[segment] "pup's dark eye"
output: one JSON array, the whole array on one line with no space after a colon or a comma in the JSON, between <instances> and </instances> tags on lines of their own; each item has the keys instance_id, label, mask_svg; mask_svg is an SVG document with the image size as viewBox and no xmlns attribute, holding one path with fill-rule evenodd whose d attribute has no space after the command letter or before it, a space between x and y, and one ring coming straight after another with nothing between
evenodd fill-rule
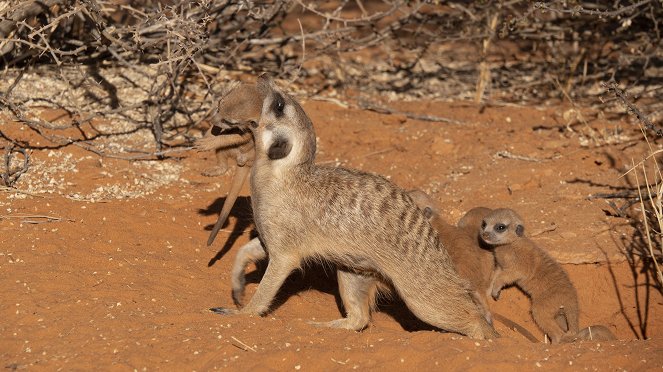
<instances>
[{"instance_id":1,"label":"pup's dark eye","mask_svg":"<svg viewBox=\"0 0 663 372\"><path fill-rule=\"evenodd\" d=\"M485 221L482 221L481 226L482 229L485 229L487 225L487 223Z\"/></svg>"},{"instance_id":2,"label":"pup's dark eye","mask_svg":"<svg viewBox=\"0 0 663 372\"><path fill-rule=\"evenodd\" d=\"M503 224L500 223L495 225L495 231L500 232L504 232L507 228L507 226Z\"/></svg>"},{"instance_id":3,"label":"pup's dark eye","mask_svg":"<svg viewBox=\"0 0 663 372\"><path fill-rule=\"evenodd\" d=\"M282 95L278 93L274 95L274 99L272 105L272 111L275 113L276 117L280 117L283 115L285 106L285 101Z\"/></svg>"}]
</instances>

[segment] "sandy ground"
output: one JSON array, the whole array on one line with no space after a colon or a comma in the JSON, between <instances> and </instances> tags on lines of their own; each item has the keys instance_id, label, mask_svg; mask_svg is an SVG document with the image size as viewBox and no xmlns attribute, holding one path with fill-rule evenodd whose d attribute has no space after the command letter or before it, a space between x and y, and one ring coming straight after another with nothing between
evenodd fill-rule
<instances>
[{"instance_id":1,"label":"sandy ground","mask_svg":"<svg viewBox=\"0 0 663 372\"><path fill-rule=\"evenodd\" d=\"M497 321L500 340L478 341L436 330L418 321L398 299L383 299L370 327L362 332L313 328L310 320L332 320L342 315L334 271L314 265L291 275L267 317L223 317L207 310L213 306L231 306L229 271L238 247L247 242L253 229L247 186L228 223L211 248L204 245L229 186L233 170L218 178L203 177L200 172L214 163L214 154L190 152L161 162L103 159L78 147L32 151L32 168L15 186L26 193L0 191L0 359L7 370L32 369L175 369L206 370L219 368L293 370L436 368L447 370L529 370L537 368L607 370L646 370L663 368L663 298L637 259L629 263L627 252L643 248L634 221L617 215L604 199L588 199L588 194L619 191L633 182L633 176L621 177L633 162L644 158L649 151L636 124L602 119L583 125L569 108L481 107L466 103L394 102L395 109L452 118L456 124L426 122L337 106L332 103L308 100L303 103L314 123L319 141L317 161L383 174L405 189L422 188L440 202L446 219L454 223L469 207L513 207L526 219L532 239L563 263L579 293L581 326L600 324L609 327L621 340L555 345L532 343ZM492 310L519 323L542 341L543 336L529 316L529 300L516 288L504 290L500 300L490 304ZM6 121L2 130L22 138L35 140L35 136ZM254 292L262 270L250 268L247 296Z\"/></svg>"}]
</instances>

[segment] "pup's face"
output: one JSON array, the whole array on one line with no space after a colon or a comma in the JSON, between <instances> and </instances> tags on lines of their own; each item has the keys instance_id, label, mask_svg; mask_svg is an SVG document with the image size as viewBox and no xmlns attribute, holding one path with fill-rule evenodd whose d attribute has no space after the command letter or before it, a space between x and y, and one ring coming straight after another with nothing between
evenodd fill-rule
<instances>
[{"instance_id":1,"label":"pup's face","mask_svg":"<svg viewBox=\"0 0 663 372\"><path fill-rule=\"evenodd\" d=\"M524 226L521 218L511 209L496 209L486 216L483 220L481 225L480 236L483 241L490 245L500 245L509 244L524 236Z\"/></svg>"},{"instance_id":2,"label":"pup's face","mask_svg":"<svg viewBox=\"0 0 663 372\"><path fill-rule=\"evenodd\" d=\"M256 127L261 115L262 105L265 97L255 84L239 83L233 87L219 102L216 113L212 119L213 126L210 133L215 136L236 133L241 133L248 130L252 127Z\"/></svg>"}]
</instances>

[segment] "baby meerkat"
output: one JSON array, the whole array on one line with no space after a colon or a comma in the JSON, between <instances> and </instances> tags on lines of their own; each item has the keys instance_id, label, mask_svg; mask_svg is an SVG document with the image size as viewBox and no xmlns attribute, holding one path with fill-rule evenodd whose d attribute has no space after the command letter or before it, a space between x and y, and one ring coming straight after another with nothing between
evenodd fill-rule
<instances>
[{"instance_id":1,"label":"baby meerkat","mask_svg":"<svg viewBox=\"0 0 663 372\"><path fill-rule=\"evenodd\" d=\"M405 192L383 177L349 169L314 165L316 143L315 132L309 118L295 100L277 88L271 80L262 76L257 85L265 97L259 124L251 126L256 146L256 155L251 180L252 204L256 226L269 258L267 269L254 295L246 306L240 310L216 308L217 312L227 314L237 313L262 315L267 312L275 295L289 274L305 260L330 261L350 271L375 275L391 283L411 311L422 320L434 326L476 338L491 338L499 336L482 315L483 309L477 303L467 282L459 277L447 252L437 233L415 202Z\"/></svg>"},{"instance_id":2,"label":"baby meerkat","mask_svg":"<svg viewBox=\"0 0 663 372\"><path fill-rule=\"evenodd\" d=\"M554 343L559 343L578 334L578 303L576 290L565 271L555 260L524 236L525 227L521 218L513 210L501 208L494 210L483 219L480 232L480 236L483 241L493 247L497 265L492 281L492 297L497 299L502 288L511 284L515 284L531 298L531 313L536 323L550 339Z\"/></svg>"},{"instance_id":3,"label":"baby meerkat","mask_svg":"<svg viewBox=\"0 0 663 372\"><path fill-rule=\"evenodd\" d=\"M227 173L229 160L235 161L238 167L251 166L254 158L254 145L251 131L237 131L237 124L248 123L252 121L258 122L263 98L254 84L240 83L232 86L226 94L219 100L216 113L211 120L213 124L202 138L198 139L195 144L196 149L202 151L215 150L217 165L202 172L206 176L219 176Z\"/></svg>"},{"instance_id":4,"label":"baby meerkat","mask_svg":"<svg viewBox=\"0 0 663 372\"><path fill-rule=\"evenodd\" d=\"M259 121L264 97L254 84L241 83L233 86L230 90L219 102L218 109L213 119L214 124L202 139L196 140L196 146L199 151L214 150L218 161L217 166L202 173L208 176L214 176L223 174L227 171L228 159L235 159L237 169L227 196L225 200L218 218L211 232L207 242L208 246L212 244L216 236L228 217L254 162L255 154L253 135L249 130L236 132L245 125Z\"/></svg>"}]
</instances>

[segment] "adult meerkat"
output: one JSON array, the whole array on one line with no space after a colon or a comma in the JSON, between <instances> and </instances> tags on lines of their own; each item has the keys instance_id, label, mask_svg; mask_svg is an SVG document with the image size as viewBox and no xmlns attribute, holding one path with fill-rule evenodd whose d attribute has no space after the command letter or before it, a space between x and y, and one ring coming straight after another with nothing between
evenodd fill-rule
<instances>
[{"instance_id":1,"label":"adult meerkat","mask_svg":"<svg viewBox=\"0 0 663 372\"><path fill-rule=\"evenodd\" d=\"M374 276L367 276L339 270L337 276L339 291L346 314L346 318L327 322L310 322L314 325L359 330L366 328L371 318L371 312L376 306L376 300L378 292L385 294L391 292L389 285ZM267 258L267 254L259 239L255 238L239 248L231 272L232 294L233 301L238 307L242 307L246 284L245 277L245 271L250 264ZM430 219L439 214L436 206L427 194L419 190L412 190L407 193L423 211L426 218ZM453 251L457 251L456 246L450 247L447 243L448 236L440 234L443 241L456 266L458 261L454 257ZM485 296L477 298L487 311L483 314L490 323L491 316L486 305ZM476 223L475 240L478 239L478 230L481 219ZM486 275L488 283L491 275L489 271ZM462 278L464 271L457 268ZM489 252L492 261L492 252ZM470 279L467 275L463 278ZM473 285L471 279L469 284Z\"/></svg>"},{"instance_id":2,"label":"adult meerkat","mask_svg":"<svg viewBox=\"0 0 663 372\"><path fill-rule=\"evenodd\" d=\"M578 333L578 303L576 290L565 271L555 260L524 236L524 224L522 220L513 210L503 208L494 210L483 219L480 235L483 241L493 247L497 265L492 282L492 297L498 300L501 289L507 285L515 284L531 297L531 313L536 323L550 339L552 343L557 343L574 336Z\"/></svg>"},{"instance_id":3,"label":"adult meerkat","mask_svg":"<svg viewBox=\"0 0 663 372\"><path fill-rule=\"evenodd\" d=\"M438 235L411 197L383 177L349 169L318 166L314 164L316 141L311 121L296 101L276 87L270 79L263 76L258 80L258 88L266 95L259 124L252 127L256 146L256 155L251 180L252 202L256 226L270 258L267 269L254 295L246 306L240 310L217 308L213 310L225 314L241 313L261 315L267 312L275 294L292 271L300 266L303 260L325 260L355 271L378 275L391 283L412 312L423 321L440 328L478 338L499 337L481 313L480 305L475 302L468 283L459 277Z\"/></svg>"},{"instance_id":4,"label":"adult meerkat","mask_svg":"<svg viewBox=\"0 0 663 372\"><path fill-rule=\"evenodd\" d=\"M241 83L232 87L230 91L219 101L218 109L213 119L214 124L202 139L196 140L196 148L200 151L215 150L218 165L202 173L211 176L224 174L228 167L228 159L235 159L237 169L230 188L218 218L208 238L207 245L211 245L219 231L227 219L241 189L249 174L255 158L255 147L252 134L248 131L237 133L231 133L246 124L255 123L259 120L264 97L254 84Z\"/></svg>"}]
</instances>

